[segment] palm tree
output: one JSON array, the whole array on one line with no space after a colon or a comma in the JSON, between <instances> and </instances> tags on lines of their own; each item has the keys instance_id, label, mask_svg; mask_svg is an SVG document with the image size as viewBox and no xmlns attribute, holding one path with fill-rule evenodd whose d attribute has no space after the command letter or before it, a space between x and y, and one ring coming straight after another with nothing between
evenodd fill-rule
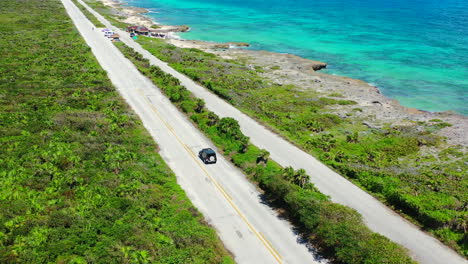
<instances>
[{"instance_id":1,"label":"palm tree","mask_svg":"<svg viewBox=\"0 0 468 264\"><path fill-rule=\"evenodd\" d=\"M240 147L239 152L241 153L245 153L247 151L249 144L249 137L245 136L246 135L241 134L239 138L237 139L240 143Z\"/></svg>"},{"instance_id":2,"label":"palm tree","mask_svg":"<svg viewBox=\"0 0 468 264\"><path fill-rule=\"evenodd\" d=\"M328 152L333 148L335 147L336 139L334 139L334 135L332 134L325 134L321 136L321 143L320 141L321 146L319 147L321 147L323 151Z\"/></svg>"},{"instance_id":3,"label":"palm tree","mask_svg":"<svg viewBox=\"0 0 468 264\"><path fill-rule=\"evenodd\" d=\"M203 110L205 106L205 101L203 99L197 98L196 103L195 111L198 113L201 113Z\"/></svg>"},{"instance_id":4,"label":"palm tree","mask_svg":"<svg viewBox=\"0 0 468 264\"><path fill-rule=\"evenodd\" d=\"M344 162L347 158L347 156L343 151L339 150L334 153L334 157L333 160L337 162Z\"/></svg>"},{"instance_id":5,"label":"palm tree","mask_svg":"<svg viewBox=\"0 0 468 264\"><path fill-rule=\"evenodd\" d=\"M256 163L261 163L266 164L269 158L270 154L267 150L262 149L259 154L257 158Z\"/></svg>"},{"instance_id":6,"label":"palm tree","mask_svg":"<svg viewBox=\"0 0 468 264\"><path fill-rule=\"evenodd\" d=\"M208 118L209 120L207 124L210 126L212 126L218 124L219 120L220 120L218 116L213 112L210 111L208 114Z\"/></svg>"},{"instance_id":7,"label":"palm tree","mask_svg":"<svg viewBox=\"0 0 468 264\"><path fill-rule=\"evenodd\" d=\"M294 180L295 184L299 185L302 188L310 181L310 177L306 172L304 169L300 169L295 173L294 178Z\"/></svg>"},{"instance_id":8,"label":"palm tree","mask_svg":"<svg viewBox=\"0 0 468 264\"><path fill-rule=\"evenodd\" d=\"M226 135L232 136L236 135L240 127L238 123L235 119L229 117L225 118L227 117L223 118L221 118L220 123L219 121L218 127L221 133L228 134Z\"/></svg>"},{"instance_id":9,"label":"palm tree","mask_svg":"<svg viewBox=\"0 0 468 264\"><path fill-rule=\"evenodd\" d=\"M346 141L349 143L358 143L359 141L359 137L358 139L359 135L358 132L354 132L353 134L349 135L347 135L347 137Z\"/></svg>"},{"instance_id":10,"label":"palm tree","mask_svg":"<svg viewBox=\"0 0 468 264\"><path fill-rule=\"evenodd\" d=\"M283 168L282 175L284 179L290 182L293 182L294 178L295 171L294 170L292 167L288 166L289 167Z\"/></svg>"}]
</instances>

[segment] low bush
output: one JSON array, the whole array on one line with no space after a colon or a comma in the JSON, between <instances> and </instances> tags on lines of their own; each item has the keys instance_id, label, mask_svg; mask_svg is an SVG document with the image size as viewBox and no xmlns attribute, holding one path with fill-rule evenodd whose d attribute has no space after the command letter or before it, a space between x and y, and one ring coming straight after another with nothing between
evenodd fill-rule
<instances>
[{"instance_id":1,"label":"low bush","mask_svg":"<svg viewBox=\"0 0 468 264\"><path fill-rule=\"evenodd\" d=\"M0 96L0 263L233 263L232 259L221 243L214 230L205 223L203 218L177 183L175 176L157 153L158 147L138 119L117 92L67 15L60 0L4 0L0 5Z\"/></svg>"},{"instance_id":2,"label":"low bush","mask_svg":"<svg viewBox=\"0 0 468 264\"><path fill-rule=\"evenodd\" d=\"M210 111L204 109L200 111L185 112L190 118L225 154L229 156L234 164L240 168L255 181L271 201L287 209L292 218L301 228L305 237L320 249L323 253L341 263L414 263L403 248L384 237L369 230L364 224L359 214L355 210L331 202L328 197L320 193L309 181L309 177L303 169L296 171L291 168L283 168L268 158L269 153L254 146L248 142L248 137L242 134L238 122L231 118L220 118ZM173 89L167 83L177 83L176 79L170 75L156 69L149 73L142 67L140 62L133 55L134 51L123 43L116 43L122 52L144 73L170 98ZM189 93L183 100L174 103L183 110L182 105L191 102L195 105L198 99Z\"/></svg>"},{"instance_id":3,"label":"low bush","mask_svg":"<svg viewBox=\"0 0 468 264\"><path fill-rule=\"evenodd\" d=\"M108 6L104 5L103 1L97 0L83 0L84 2L104 17L113 24L113 25L123 29L124 28L125 28L130 25L129 24L124 22L122 22L122 17L118 16L114 10Z\"/></svg>"},{"instance_id":4,"label":"low bush","mask_svg":"<svg viewBox=\"0 0 468 264\"><path fill-rule=\"evenodd\" d=\"M72 0L72 1L81 11L87 18L92 23L93 23L95 27L99 28L103 28L106 26L103 24L91 13L80 3L76 0Z\"/></svg>"},{"instance_id":5,"label":"low bush","mask_svg":"<svg viewBox=\"0 0 468 264\"><path fill-rule=\"evenodd\" d=\"M466 192L468 184L468 161L467 150L462 148L456 152L443 150L446 145L443 138L432 133L452 125L439 119L402 126L387 124L376 126L361 117L366 114L363 109L352 107L356 102L338 98L342 95L334 93L327 95L291 85L278 85L261 78L255 70L239 61L222 59L205 52L179 48L158 40L139 37L138 42L147 50L176 69L203 85L245 113L267 125L273 130L335 169L386 203L420 223L424 228L436 234L446 234L447 226L454 235L444 235L444 242L450 237L463 237L467 224L466 209L463 205L468 203ZM462 239L446 243L468 257L468 244ZM426 196L452 197L451 204L432 203L432 201L418 198ZM414 204L410 207L400 199L395 199L389 190L405 193L405 197L410 197ZM337 105L342 105L340 109L348 111L344 117L333 113ZM350 140L349 135L358 135L357 140ZM435 215L439 216L435 226L433 220Z\"/></svg>"}]
</instances>

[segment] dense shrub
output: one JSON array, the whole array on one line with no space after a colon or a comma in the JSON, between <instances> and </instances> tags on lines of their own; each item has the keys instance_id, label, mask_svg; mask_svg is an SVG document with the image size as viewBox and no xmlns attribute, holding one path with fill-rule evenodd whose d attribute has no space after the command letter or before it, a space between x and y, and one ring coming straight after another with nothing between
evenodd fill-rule
<instances>
[{"instance_id":1,"label":"dense shrub","mask_svg":"<svg viewBox=\"0 0 468 264\"><path fill-rule=\"evenodd\" d=\"M125 17L118 16L114 10L105 5L102 1L96 0L83 0L85 3L104 17L114 25L120 28L125 28L130 25L129 24L122 22L122 18L124 18Z\"/></svg>"},{"instance_id":2,"label":"dense shrub","mask_svg":"<svg viewBox=\"0 0 468 264\"><path fill-rule=\"evenodd\" d=\"M81 11L87 18L90 22L91 21L94 25L95 26L99 28L103 28L106 26L103 24L92 14L81 4L76 0L72 0L73 2Z\"/></svg>"},{"instance_id":3,"label":"dense shrub","mask_svg":"<svg viewBox=\"0 0 468 264\"><path fill-rule=\"evenodd\" d=\"M177 183L175 177L157 153L157 146L136 117L116 91L73 25L59 0L26 0L22 1L4 0L0 6L0 52L3 56L0 60L0 263L233 263L213 229L204 223L204 218L191 203Z\"/></svg>"},{"instance_id":4,"label":"dense shrub","mask_svg":"<svg viewBox=\"0 0 468 264\"><path fill-rule=\"evenodd\" d=\"M159 58L201 84L241 110L265 124L303 149L317 157L326 164L336 169L342 174L401 212L420 222L424 227L437 235L443 234L442 240L464 254L468 255L468 245L463 238L468 225L466 215L468 176L468 157L464 148L453 146L457 151L437 151L444 148L443 139L431 133L451 125L439 119L401 126L388 124L378 128L373 128L364 120L352 117L355 112L363 112L362 108L353 108L354 101L332 98L343 96L339 94L326 95L291 85L278 85L270 83L240 61L222 59L205 52L178 48L159 40L139 38L138 42L146 49ZM342 105L348 111L345 117L335 115L332 110L334 105ZM405 193L405 199L395 199L395 193ZM431 199L423 199L419 197L431 197ZM444 199L447 195L452 199Z\"/></svg>"},{"instance_id":5,"label":"dense shrub","mask_svg":"<svg viewBox=\"0 0 468 264\"><path fill-rule=\"evenodd\" d=\"M191 112L187 113L197 126L221 149L230 156L234 164L245 171L262 189L270 200L286 208L294 221L301 226L305 237L316 245L323 253L341 263L413 263L403 248L384 237L370 231L364 224L359 214L353 209L330 202L329 198L318 191L309 181L309 177L303 169L296 171L291 168L282 168L276 163L268 159L268 153L248 143L248 139L240 130L238 122L232 118L219 118L213 113L205 109L201 113ZM166 95L170 96L171 88L166 80L173 78L159 70L155 69L146 76L153 80ZM116 44L126 56L136 64L140 71L144 72L138 60L134 58L132 49L120 43ZM196 105L198 99L190 94L181 102L176 102L177 106L183 109L183 105L189 101ZM262 157L263 163L258 162L259 157Z\"/></svg>"}]
</instances>

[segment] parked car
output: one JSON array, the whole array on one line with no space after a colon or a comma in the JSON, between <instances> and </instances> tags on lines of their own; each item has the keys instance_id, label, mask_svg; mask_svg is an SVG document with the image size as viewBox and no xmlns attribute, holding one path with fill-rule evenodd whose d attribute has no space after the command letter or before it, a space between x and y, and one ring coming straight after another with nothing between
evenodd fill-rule
<instances>
[{"instance_id":1,"label":"parked car","mask_svg":"<svg viewBox=\"0 0 468 264\"><path fill-rule=\"evenodd\" d=\"M114 32L112 31L105 31L104 34L104 36L110 38L113 34L114 36Z\"/></svg>"},{"instance_id":2,"label":"parked car","mask_svg":"<svg viewBox=\"0 0 468 264\"><path fill-rule=\"evenodd\" d=\"M135 35L136 34L132 32L131 34L130 32L130 37L132 37L132 39Z\"/></svg>"},{"instance_id":3,"label":"parked car","mask_svg":"<svg viewBox=\"0 0 468 264\"><path fill-rule=\"evenodd\" d=\"M199 157L205 164L216 163L217 159L215 151L210 148L205 148L200 151L199 152Z\"/></svg>"}]
</instances>

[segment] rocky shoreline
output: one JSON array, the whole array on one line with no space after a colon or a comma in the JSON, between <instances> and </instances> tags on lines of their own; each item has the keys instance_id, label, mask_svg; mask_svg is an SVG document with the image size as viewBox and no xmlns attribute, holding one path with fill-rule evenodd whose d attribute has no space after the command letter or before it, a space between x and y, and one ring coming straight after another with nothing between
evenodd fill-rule
<instances>
[{"instance_id":1,"label":"rocky shoreline","mask_svg":"<svg viewBox=\"0 0 468 264\"><path fill-rule=\"evenodd\" d=\"M318 72L318 70L325 68L327 64L323 62L306 59L290 54L286 54L264 51L257 51L238 48L247 46L250 44L236 42L220 43L192 40L186 40L170 37L167 41L175 46L183 48L196 48L215 54L224 58L243 60L253 68L259 66L262 70L259 74L275 83L283 85L292 84L303 89L309 89L333 97L355 101L357 104L350 106L334 106L330 111L347 119L352 111L352 117L370 127L381 128L386 124L397 125L414 125L423 130L422 123L430 124L442 121L451 124L434 133L447 138L447 145L459 145L463 147L465 152L468 145L468 117L450 112L429 112L403 106L397 101L384 96L378 88L360 80ZM170 33L189 31L189 26L169 26L159 25L150 18L144 15L150 11L145 9L128 6L113 0L100 0L106 5L115 9L122 22L153 28L157 27L161 32Z\"/></svg>"},{"instance_id":2,"label":"rocky shoreline","mask_svg":"<svg viewBox=\"0 0 468 264\"><path fill-rule=\"evenodd\" d=\"M464 147L468 147L468 117L451 112L430 112L403 106L397 101L382 94L378 88L363 81L341 76L322 73L318 71L324 63L305 59L298 56L264 51L256 51L237 49L227 50L205 50L226 58L246 60L253 65L262 67L265 71L259 74L275 83L284 85L292 84L303 89L309 89L327 95L332 98L356 101L356 105L345 106L339 105L329 110L345 119L351 111L353 117L370 127L380 128L389 123L393 126L400 125L417 125L422 122L430 124L437 123L430 120L441 120L452 125L441 129L435 133L446 138L449 145L460 145ZM361 109L354 112L353 109Z\"/></svg>"}]
</instances>

